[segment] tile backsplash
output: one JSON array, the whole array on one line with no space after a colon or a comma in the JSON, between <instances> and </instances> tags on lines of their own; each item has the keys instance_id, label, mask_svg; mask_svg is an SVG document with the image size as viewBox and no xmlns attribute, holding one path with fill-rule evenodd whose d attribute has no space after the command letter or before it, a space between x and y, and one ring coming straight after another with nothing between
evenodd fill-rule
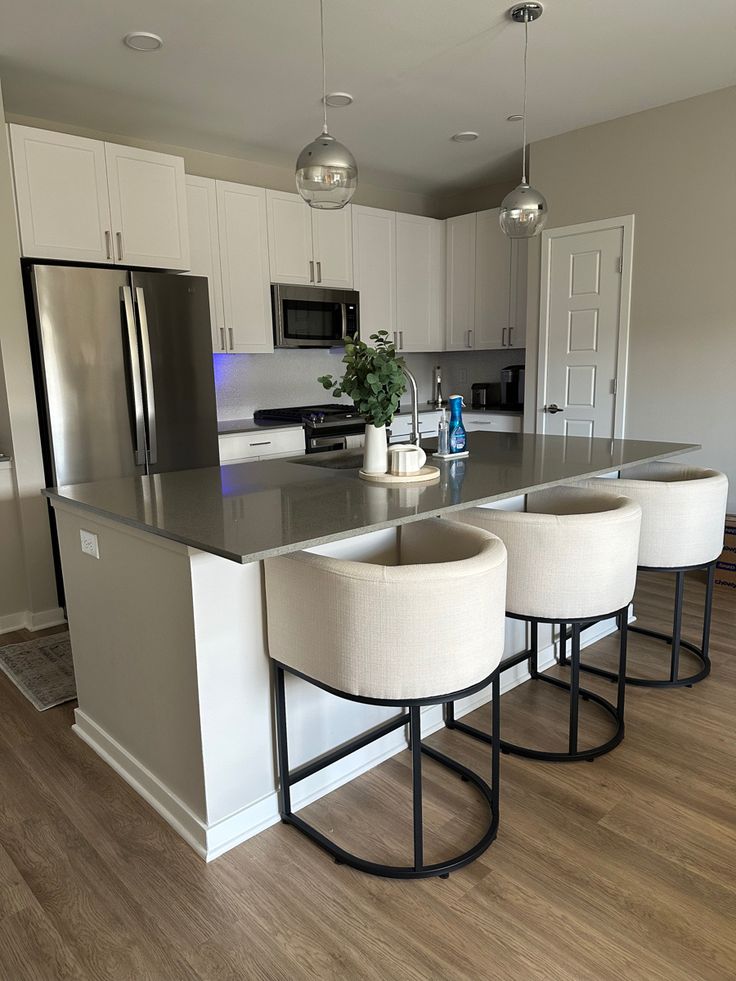
<instances>
[{"instance_id":1,"label":"tile backsplash","mask_svg":"<svg viewBox=\"0 0 736 981\"><path fill-rule=\"evenodd\" d=\"M315 350L278 350L268 355L215 355L214 360L219 420L248 419L256 409L327 402L333 398L316 380L322 374L342 375L342 353L338 350L319 349ZM470 389L472 382L498 382L502 367L525 362L524 349L495 351L426 353L405 355L406 363L417 379L420 401L425 402L432 397L432 368L438 364L442 367L444 395L461 393L470 405Z\"/></svg>"}]
</instances>

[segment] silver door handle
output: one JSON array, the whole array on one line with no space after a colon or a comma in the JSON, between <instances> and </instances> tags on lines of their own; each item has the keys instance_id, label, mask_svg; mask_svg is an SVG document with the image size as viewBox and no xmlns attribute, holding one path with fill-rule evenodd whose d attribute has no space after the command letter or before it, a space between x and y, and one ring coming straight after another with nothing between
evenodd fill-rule
<instances>
[{"instance_id":1,"label":"silver door handle","mask_svg":"<svg viewBox=\"0 0 736 981\"><path fill-rule=\"evenodd\" d=\"M116 234L116 238L118 250L118 258L121 262L123 259L123 243L122 232L118 231Z\"/></svg>"},{"instance_id":2,"label":"silver door handle","mask_svg":"<svg viewBox=\"0 0 736 981\"><path fill-rule=\"evenodd\" d=\"M234 349L234 329L231 327L229 327L228 330L230 346L230 350L233 351Z\"/></svg>"},{"instance_id":3,"label":"silver door handle","mask_svg":"<svg viewBox=\"0 0 736 981\"><path fill-rule=\"evenodd\" d=\"M320 283L322 282L321 267L321 261L318 260L316 263L317 277L317 282Z\"/></svg>"},{"instance_id":4,"label":"silver door handle","mask_svg":"<svg viewBox=\"0 0 736 981\"><path fill-rule=\"evenodd\" d=\"M310 282L313 283L315 282L314 273L314 261L309 259L309 274Z\"/></svg>"},{"instance_id":5,"label":"silver door handle","mask_svg":"<svg viewBox=\"0 0 736 981\"><path fill-rule=\"evenodd\" d=\"M104 234L105 242L106 259L111 260L113 259L112 249L111 234L109 230L105 230Z\"/></svg>"},{"instance_id":6,"label":"silver door handle","mask_svg":"<svg viewBox=\"0 0 736 981\"><path fill-rule=\"evenodd\" d=\"M565 410L557 405L557 404L553 403L544 407L544 411L551 414L556 414Z\"/></svg>"},{"instance_id":7,"label":"silver door handle","mask_svg":"<svg viewBox=\"0 0 736 981\"><path fill-rule=\"evenodd\" d=\"M146 400L148 423L149 464L156 464L157 457L156 415L151 350L144 291L142 287L136 287L136 299L141 335L143 362L143 372L146 391Z\"/></svg>"},{"instance_id":8,"label":"silver door handle","mask_svg":"<svg viewBox=\"0 0 736 981\"><path fill-rule=\"evenodd\" d=\"M141 380L141 373L132 294L129 286L121 286L121 297L124 307L127 332L128 354L130 360L131 378L135 423L135 440L134 456L136 465L145 465L146 460L144 407Z\"/></svg>"},{"instance_id":9,"label":"silver door handle","mask_svg":"<svg viewBox=\"0 0 736 981\"><path fill-rule=\"evenodd\" d=\"M224 326L219 328L220 334L221 351L227 351L225 336L225 330Z\"/></svg>"},{"instance_id":10,"label":"silver door handle","mask_svg":"<svg viewBox=\"0 0 736 981\"><path fill-rule=\"evenodd\" d=\"M507 346L506 337L506 333L508 328L504 327L502 330L502 347L503 347Z\"/></svg>"}]
</instances>

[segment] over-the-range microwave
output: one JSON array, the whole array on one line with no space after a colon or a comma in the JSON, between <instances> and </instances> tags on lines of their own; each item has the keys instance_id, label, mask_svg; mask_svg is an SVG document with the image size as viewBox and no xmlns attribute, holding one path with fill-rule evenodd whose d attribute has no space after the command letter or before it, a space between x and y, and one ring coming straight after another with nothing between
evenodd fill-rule
<instances>
[{"instance_id":1,"label":"over-the-range microwave","mask_svg":"<svg viewBox=\"0 0 736 981\"><path fill-rule=\"evenodd\" d=\"M281 348L309 348L332 347L359 335L359 293L356 291L284 284L271 284L275 346Z\"/></svg>"}]
</instances>

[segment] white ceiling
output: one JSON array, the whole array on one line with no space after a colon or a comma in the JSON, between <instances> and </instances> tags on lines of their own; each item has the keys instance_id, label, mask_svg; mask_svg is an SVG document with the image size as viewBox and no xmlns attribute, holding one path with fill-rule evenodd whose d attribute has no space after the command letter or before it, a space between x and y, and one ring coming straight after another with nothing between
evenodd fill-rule
<instances>
[{"instance_id":1,"label":"white ceiling","mask_svg":"<svg viewBox=\"0 0 736 981\"><path fill-rule=\"evenodd\" d=\"M109 132L291 166L300 148L320 131L319 0L0 0L0 70L7 111ZM352 108L331 111L330 130L355 153L364 178L391 186L432 193L505 180L517 174L521 128L505 117L520 110L523 29L506 18L508 0L325 0L329 89L350 91L356 99ZM736 1L728 0L548 0L543 18L530 28L530 137L537 139L736 84ZM159 32L166 43L160 52L140 55L122 46L122 36L133 29ZM464 129L478 129L481 139L467 145L451 142L450 135Z\"/></svg>"}]
</instances>

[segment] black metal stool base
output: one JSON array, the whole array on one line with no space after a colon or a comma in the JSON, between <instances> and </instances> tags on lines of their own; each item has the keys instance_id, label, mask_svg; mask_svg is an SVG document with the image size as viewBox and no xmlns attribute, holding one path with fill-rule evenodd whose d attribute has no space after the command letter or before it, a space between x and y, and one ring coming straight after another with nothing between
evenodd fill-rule
<instances>
[{"instance_id":1,"label":"black metal stool base","mask_svg":"<svg viewBox=\"0 0 736 981\"><path fill-rule=\"evenodd\" d=\"M532 645L530 649L502 663L502 671L512 667L525 660L529 662L529 670L532 681L541 681L568 692L570 696L570 711L568 741L568 750L555 752L530 748L502 739L498 742L503 753L546 762L572 762L591 761L611 751L622 742L625 733L624 712L626 655L627 643L627 624L624 616L620 639L619 660L621 679L618 685L616 706L595 692L579 687L579 673L582 666L580 659L580 635L583 628L615 615L619 617L623 611L593 620L582 620L572 623L572 647L570 663L561 652L560 663L571 665L571 681L567 681L545 675L538 670L538 624L552 621L514 616L515 619L528 619L532 628ZM579 699L594 702L611 716L616 725L614 733L603 743L587 749L579 749ZM455 719L453 702L445 704L445 726L493 745L492 736L474 727ZM560 644L563 651L567 636L567 624L563 622L560 626Z\"/></svg>"},{"instance_id":2,"label":"black metal stool base","mask_svg":"<svg viewBox=\"0 0 736 981\"><path fill-rule=\"evenodd\" d=\"M663 641L671 648L669 679L652 679L626 674L625 683L630 686L665 689L681 687L690 687L706 678L712 669L709 654L709 644L715 572L715 561L698 566L683 567L678 569L656 569L652 567L640 567L640 571L674 572L676 577L673 625L673 633L669 634L636 625L629 625L628 630ZM701 648L681 638L682 612L684 592L684 581L686 571L707 570L708 574L703 622L703 635ZM683 648L696 658L700 664L700 670L686 677L679 677L680 653ZM615 672L581 662L580 669L617 682L619 675ZM561 664L567 663L561 656Z\"/></svg>"},{"instance_id":3,"label":"black metal stool base","mask_svg":"<svg viewBox=\"0 0 736 981\"><path fill-rule=\"evenodd\" d=\"M498 670L478 685L459 693L430 700L410 700L408 710L371 731L344 744L337 750L292 771L289 767L286 722L284 672L288 671L334 694L360 702L391 706L398 702L357 697L336 691L280 664L274 662L275 678L275 697L280 782L279 803L282 822L296 828L339 863L372 875L400 879L439 877L445 878L473 861L486 851L496 838L499 824L499 746L500 674ZM344 849L292 810L291 803L291 786L407 723L409 727L412 763L413 817L413 864L405 866L389 865L365 859ZM424 845L421 755L426 756L458 775L465 782L472 784L486 804L489 818L484 833L472 846L456 856L437 863L424 863ZM491 719L495 742L491 755L491 785L472 770L441 752L423 743L421 739L420 709L422 704L443 703L447 697L461 697L479 691L492 684Z\"/></svg>"}]
</instances>

